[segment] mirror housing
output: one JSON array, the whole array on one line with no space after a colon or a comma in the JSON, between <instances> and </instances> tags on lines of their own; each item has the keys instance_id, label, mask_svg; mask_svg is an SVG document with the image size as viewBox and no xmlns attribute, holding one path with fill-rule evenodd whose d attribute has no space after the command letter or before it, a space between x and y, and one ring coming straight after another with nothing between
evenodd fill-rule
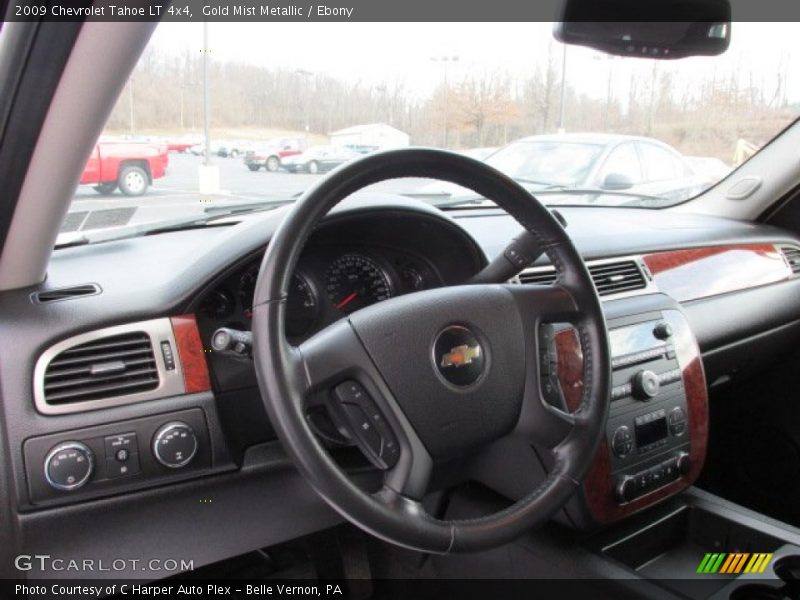
<instances>
[{"instance_id":1,"label":"mirror housing","mask_svg":"<svg viewBox=\"0 0 800 600\"><path fill-rule=\"evenodd\" d=\"M634 186L634 182L627 176L620 173L609 173L605 178L602 184L602 189L606 190L615 191L627 190Z\"/></svg>"},{"instance_id":2,"label":"mirror housing","mask_svg":"<svg viewBox=\"0 0 800 600\"><path fill-rule=\"evenodd\" d=\"M585 46L613 55L660 59L676 59L691 56L712 56L721 54L727 50L730 43L731 27L731 9L729 0L563 0L562 20L554 25L554 38L566 44Z\"/></svg>"}]
</instances>

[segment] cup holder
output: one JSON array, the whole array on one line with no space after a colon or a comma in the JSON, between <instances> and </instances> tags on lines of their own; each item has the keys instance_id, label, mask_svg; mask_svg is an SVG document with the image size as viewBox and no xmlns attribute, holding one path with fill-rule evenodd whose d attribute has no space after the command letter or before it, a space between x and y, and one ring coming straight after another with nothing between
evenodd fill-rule
<instances>
[{"instance_id":1,"label":"cup holder","mask_svg":"<svg viewBox=\"0 0 800 600\"><path fill-rule=\"evenodd\" d=\"M800 555L788 555L781 558L774 563L772 568L774 572L779 578L785 582L794 584L795 586L800 585Z\"/></svg>"},{"instance_id":2,"label":"cup holder","mask_svg":"<svg viewBox=\"0 0 800 600\"><path fill-rule=\"evenodd\" d=\"M786 600L788 597L781 588L777 588L762 584L747 584L736 588L730 595L730 600Z\"/></svg>"}]
</instances>

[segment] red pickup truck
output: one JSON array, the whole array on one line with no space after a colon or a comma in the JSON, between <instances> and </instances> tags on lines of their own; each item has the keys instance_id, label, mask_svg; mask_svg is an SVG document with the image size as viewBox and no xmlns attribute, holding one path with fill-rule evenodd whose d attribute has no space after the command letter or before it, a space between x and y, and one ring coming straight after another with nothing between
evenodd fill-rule
<instances>
[{"instance_id":1,"label":"red pickup truck","mask_svg":"<svg viewBox=\"0 0 800 600\"><path fill-rule=\"evenodd\" d=\"M93 185L95 190L102 194L110 194L118 187L123 194L130 196L138 196L144 194L153 180L164 176L168 163L168 150L166 145L160 145L144 143L103 141L96 145L81 175L80 185Z\"/></svg>"}]
</instances>

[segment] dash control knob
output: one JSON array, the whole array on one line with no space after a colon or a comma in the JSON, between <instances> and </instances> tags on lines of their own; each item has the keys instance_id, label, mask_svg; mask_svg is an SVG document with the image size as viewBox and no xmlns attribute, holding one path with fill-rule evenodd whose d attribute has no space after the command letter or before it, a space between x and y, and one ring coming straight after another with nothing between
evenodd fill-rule
<instances>
[{"instance_id":1,"label":"dash control knob","mask_svg":"<svg viewBox=\"0 0 800 600\"><path fill-rule=\"evenodd\" d=\"M194 457L198 449L198 441L194 430L186 423L179 421L171 421L160 427L153 437L152 448L153 454L159 463L168 468L177 469L188 465Z\"/></svg>"},{"instance_id":2,"label":"dash control knob","mask_svg":"<svg viewBox=\"0 0 800 600\"><path fill-rule=\"evenodd\" d=\"M661 321L654 326L653 334L657 339L662 340L667 340L673 336L673 330L670 324L664 321Z\"/></svg>"},{"instance_id":3,"label":"dash control knob","mask_svg":"<svg viewBox=\"0 0 800 600\"><path fill-rule=\"evenodd\" d=\"M648 401L658 394L660 387L660 383L658 375L648 370L641 370L634 376L633 383L633 389L635 396L644 401Z\"/></svg>"},{"instance_id":4,"label":"dash control knob","mask_svg":"<svg viewBox=\"0 0 800 600\"><path fill-rule=\"evenodd\" d=\"M615 495L618 502L625 503L633 500L636 496L636 483L634 478L627 475L618 480L615 490Z\"/></svg>"},{"instance_id":5,"label":"dash control knob","mask_svg":"<svg viewBox=\"0 0 800 600\"><path fill-rule=\"evenodd\" d=\"M676 464L678 471L681 475L688 475L691 470L692 462L690 456L687 452L681 452L677 458Z\"/></svg>"},{"instance_id":6,"label":"dash control knob","mask_svg":"<svg viewBox=\"0 0 800 600\"><path fill-rule=\"evenodd\" d=\"M75 441L69 441L59 444L51 449L44 461L44 472L46 480L53 488L64 491L76 490L86 484L92 475L94 468L94 455L91 449L83 443Z\"/></svg>"}]
</instances>

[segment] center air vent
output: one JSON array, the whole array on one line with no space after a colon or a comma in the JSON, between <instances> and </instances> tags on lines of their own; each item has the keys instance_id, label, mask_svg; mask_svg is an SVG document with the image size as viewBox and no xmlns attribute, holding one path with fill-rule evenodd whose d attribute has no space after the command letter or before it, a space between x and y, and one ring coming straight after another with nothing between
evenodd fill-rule
<instances>
[{"instance_id":1,"label":"center air vent","mask_svg":"<svg viewBox=\"0 0 800 600\"><path fill-rule=\"evenodd\" d=\"M44 374L44 399L47 404L73 403L149 391L159 386L159 372L150 338L146 332L132 332L91 341L62 351L51 360Z\"/></svg>"},{"instance_id":2,"label":"center air vent","mask_svg":"<svg viewBox=\"0 0 800 600\"><path fill-rule=\"evenodd\" d=\"M600 296L630 292L646 288L647 284L641 269L634 259L615 261L588 261L587 266ZM554 267L537 267L520 273L519 278L521 283L528 284L549 285L554 283L556 279L556 273Z\"/></svg>"},{"instance_id":3,"label":"center air vent","mask_svg":"<svg viewBox=\"0 0 800 600\"><path fill-rule=\"evenodd\" d=\"M783 246L779 249L790 266L794 274L800 273L800 248L793 246Z\"/></svg>"},{"instance_id":4,"label":"center air vent","mask_svg":"<svg viewBox=\"0 0 800 600\"><path fill-rule=\"evenodd\" d=\"M646 282L638 265L632 260L617 262L589 265L588 268L600 296L613 294L641 289L646 287Z\"/></svg>"}]
</instances>

